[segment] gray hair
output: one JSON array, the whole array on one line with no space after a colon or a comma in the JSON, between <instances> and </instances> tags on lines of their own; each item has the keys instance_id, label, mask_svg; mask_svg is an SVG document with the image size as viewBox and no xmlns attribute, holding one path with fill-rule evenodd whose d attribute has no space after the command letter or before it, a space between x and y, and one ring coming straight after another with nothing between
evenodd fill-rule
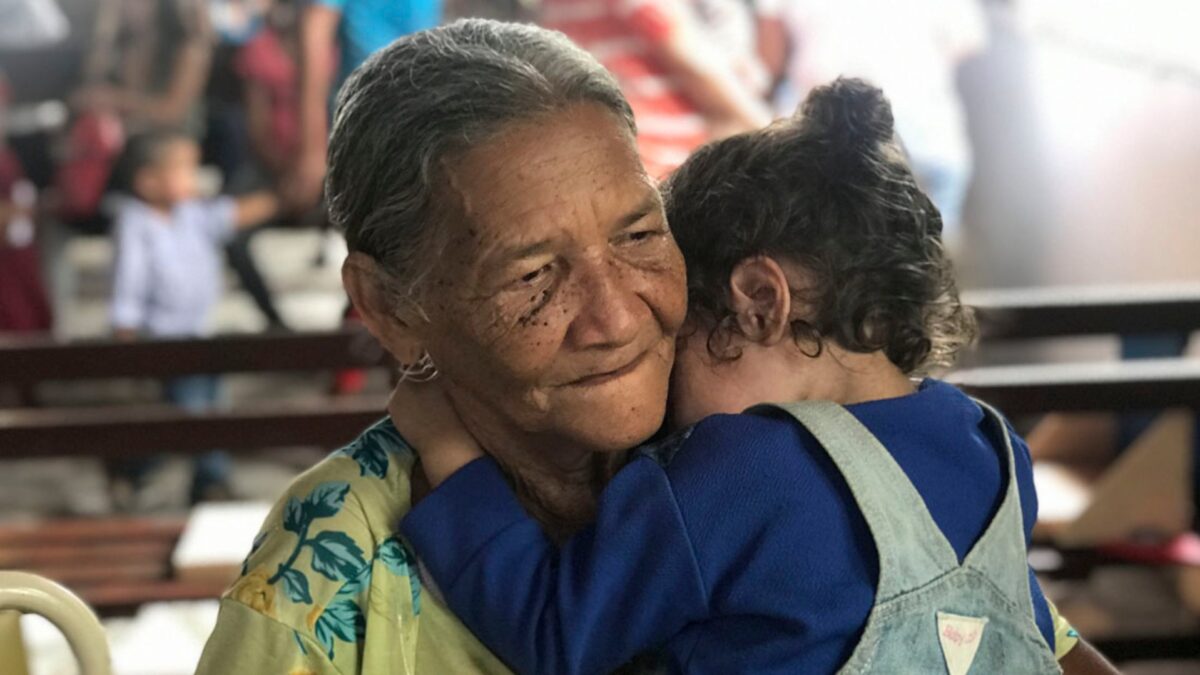
<instances>
[{"instance_id":1,"label":"gray hair","mask_svg":"<svg viewBox=\"0 0 1200 675\"><path fill-rule=\"evenodd\" d=\"M339 95L330 142L326 191L330 221L345 232L349 249L371 255L389 278L390 291L412 299L437 257L432 249L441 222L433 206L443 161L489 138L511 122L530 119L579 103L592 102L610 109L634 132L633 114L614 77L592 57L558 33L533 26L473 19L402 37L371 57L352 74Z\"/></svg>"}]
</instances>

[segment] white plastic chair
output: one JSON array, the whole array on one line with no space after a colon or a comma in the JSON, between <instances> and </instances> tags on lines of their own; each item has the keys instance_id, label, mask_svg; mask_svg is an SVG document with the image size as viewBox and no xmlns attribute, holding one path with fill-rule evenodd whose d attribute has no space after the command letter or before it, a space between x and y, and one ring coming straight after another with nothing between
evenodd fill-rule
<instances>
[{"instance_id":1,"label":"white plastic chair","mask_svg":"<svg viewBox=\"0 0 1200 675\"><path fill-rule=\"evenodd\" d=\"M80 666L81 675L111 675L111 660L105 631L93 611L77 596L61 585L34 574L14 571L0 571L0 612L9 610L40 615L52 622L66 637ZM0 643L0 649L6 648Z\"/></svg>"}]
</instances>

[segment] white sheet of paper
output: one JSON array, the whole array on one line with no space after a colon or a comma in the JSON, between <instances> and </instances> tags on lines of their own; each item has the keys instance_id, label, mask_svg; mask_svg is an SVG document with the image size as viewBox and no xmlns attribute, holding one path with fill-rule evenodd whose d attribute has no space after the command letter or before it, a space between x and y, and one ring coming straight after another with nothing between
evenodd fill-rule
<instances>
[{"instance_id":1,"label":"white sheet of paper","mask_svg":"<svg viewBox=\"0 0 1200 675\"><path fill-rule=\"evenodd\" d=\"M228 502L224 503L204 503L193 509L182 536L173 553L172 562L176 569L194 566L229 565L238 566L249 552L254 539L270 511L272 504L264 502Z\"/></svg>"}]
</instances>

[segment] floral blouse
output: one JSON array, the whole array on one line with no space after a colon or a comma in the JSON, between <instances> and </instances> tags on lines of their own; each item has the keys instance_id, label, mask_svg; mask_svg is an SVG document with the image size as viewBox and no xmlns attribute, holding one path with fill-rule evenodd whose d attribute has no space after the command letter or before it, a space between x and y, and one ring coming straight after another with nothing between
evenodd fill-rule
<instances>
[{"instance_id":1,"label":"floral blouse","mask_svg":"<svg viewBox=\"0 0 1200 675\"><path fill-rule=\"evenodd\" d=\"M223 596L217 625L206 646L196 675L433 675L510 674L509 670L459 622L421 575L415 555L396 534L397 524L411 507L410 475L417 456L386 418L298 478L269 515L243 566L241 576ZM1079 636L1050 604L1056 631L1055 647L1059 659L1075 646ZM661 463L668 463L685 439L686 432L641 450ZM622 673L659 672L653 658L631 664Z\"/></svg>"},{"instance_id":2,"label":"floral blouse","mask_svg":"<svg viewBox=\"0 0 1200 675\"><path fill-rule=\"evenodd\" d=\"M395 527L411 505L410 475L416 456L387 418L364 432L360 437L296 479L286 496L274 507L243 566L241 576L223 596L217 626L207 643L197 675L234 674L260 675L357 674L509 673L507 669L450 613L430 587L423 585L415 556L397 536Z\"/></svg>"}]
</instances>

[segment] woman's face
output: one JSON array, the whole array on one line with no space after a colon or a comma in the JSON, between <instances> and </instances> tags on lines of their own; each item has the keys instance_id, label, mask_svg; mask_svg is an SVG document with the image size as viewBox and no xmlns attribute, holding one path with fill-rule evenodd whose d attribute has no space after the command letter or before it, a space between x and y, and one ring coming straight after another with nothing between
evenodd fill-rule
<instances>
[{"instance_id":1,"label":"woman's face","mask_svg":"<svg viewBox=\"0 0 1200 675\"><path fill-rule=\"evenodd\" d=\"M416 329L442 374L462 416L486 447L490 437L550 451L616 451L636 445L658 430L663 417L676 333L687 309L683 259L668 229L657 189L642 169L631 134L615 116L598 105L581 104L533 121L518 123L450 162L444 200L449 241L433 273L423 306L430 321Z\"/></svg>"}]
</instances>

